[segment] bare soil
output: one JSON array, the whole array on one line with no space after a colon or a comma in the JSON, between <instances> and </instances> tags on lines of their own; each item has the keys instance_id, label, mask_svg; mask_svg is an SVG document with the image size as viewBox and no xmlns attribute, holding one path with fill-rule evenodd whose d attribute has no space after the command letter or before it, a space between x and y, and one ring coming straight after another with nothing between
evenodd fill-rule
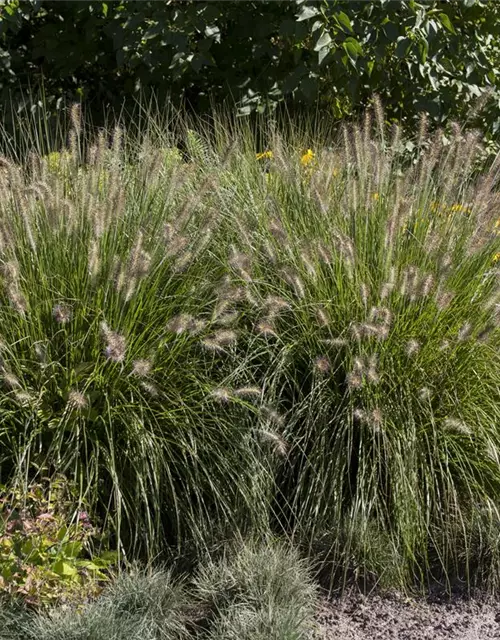
<instances>
[{"instance_id":1,"label":"bare soil","mask_svg":"<svg viewBox=\"0 0 500 640\"><path fill-rule=\"evenodd\" d=\"M318 615L319 630L315 640L491 640L500 640L500 602L483 597L477 598L454 597L445 599L436 597L427 599L408 598L397 594L389 596L352 594L337 600L324 600Z\"/></svg>"}]
</instances>

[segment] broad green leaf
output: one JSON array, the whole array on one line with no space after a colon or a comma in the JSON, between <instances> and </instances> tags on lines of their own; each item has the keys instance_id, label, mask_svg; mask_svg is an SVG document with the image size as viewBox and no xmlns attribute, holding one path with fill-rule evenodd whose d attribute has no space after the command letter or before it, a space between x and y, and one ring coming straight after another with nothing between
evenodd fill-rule
<instances>
[{"instance_id":1,"label":"broad green leaf","mask_svg":"<svg viewBox=\"0 0 500 640\"><path fill-rule=\"evenodd\" d=\"M308 6L304 6L298 15L297 19L297 23L302 21L307 20L319 14L321 12L316 7Z\"/></svg>"},{"instance_id":2,"label":"broad green leaf","mask_svg":"<svg viewBox=\"0 0 500 640\"><path fill-rule=\"evenodd\" d=\"M73 566L63 560L59 560L52 565L52 570L58 575L62 577L66 577L70 578L75 576L77 573L77 569Z\"/></svg>"},{"instance_id":3,"label":"broad green leaf","mask_svg":"<svg viewBox=\"0 0 500 640\"><path fill-rule=\"evenodd\" d=\"M455 35L457 34L457 33L448 15L444 13L440 13L439 16L440 20L443 25L447 30Z\"/></svg>"},{"instance_id":4,"label":"broad green leaf","mask_svg":"<svg viewBox=\"0 0 500 640\"><path fill-rule=\"evenodd\" d=\"M404 37L400 37L398 40L395 52L397 57L402 58L406 56L408 51L411 46L411 39Z\"/></svg>"},{"instance_id":5,"label":"broad green leaf","mask_svg":"<svg viewBox=\"0 0 500 640\"><path fill-rule=\"evenodd\" d=\"M428 77L431 85L435 91L438 91L439 89L439 84L438 80L435 75L431 72L430 72Z\"/></svg>"},{"instance_id":6,"label":"broad green leaf","mask_svg":"<svg viewBox=\"0 0 500 640\"><path fill-rule=\"evenodd\" d=\"M361 45L353 38L349 36L344 42L342 46L351 59L356 59L359 54L360 56L363 52Z\"/></svg>"},{"instance_id":7,"label":"broad green leaf","mask_svg":"<svg viewBox=\"0 0 500 640\"><path fill-rule=\"evenodd\" d=\"M324 59L326 58L330 51L329 47L323 47L318 53L318 65L321 65Z\"/></svg>"},{"instance_id":8,"label":"broad green leaf","mask_svg":"<svg viewBox=\"0 0 500 640\"><path fill-rule=\"evenodd\" d=\"M332 41L332 39L330 35L327 31L324 31L318 40L314 48L314 51L319 51L325 47L327 47Z\"/></svg>"},{"instance_id":9,"label":"broad green leaf","mask_svg":"<svg viewBox=\"0 0 500 640\"><path fill-rule=\"evenodd\" d=\"M209 25L211 26L206 26L205 31L205 36L208 38L212 38L218 42L220 41L220 36L221 38L219 26L215 25Z\"/></svg>"},{"instance_id":10,"label":"broad green leaf","mask_svg":"<svg viewBox=\"0 0 500 640\"><path fill-rule=\"evenodd\" d=\"M427 58L429 46L427 40L423 39L419 42L419 45L420 61L422 65L425 65Z\"/></svg>"},{"instance_id":11,"label":"broad green leaf","mask_svg":"<svg viewBox=\"0 0 500 640\"><path fill-rule=\"evenodd\" d=\"M349 17L342 11L334 16L336 17L336 18L341 25L346 28L349 32L353 33L353 28Z\"/></svg>"},{"instance_id":12,"label":"broad green leaf","mask_svg":"<svg viewBox=\"0 0 500 640\"><path fill-rule=\"evenodd\" d=\"M383 30L387 38L392 42L396 41L400 34L397 25L392 22L389 22L384 25Z\"/></svg>"},{"instance_id":13,"label":"broad green leaf","mask_svg":"<svg viewBox=\"0 0 500 640\"><path fill-rule=\"evenodd\" d=\"M62 551L65 556L71 558L77 558L82 551L83 546L81 542L76 541L72 541L62 545Z\"/></svg>"}]
</instances>

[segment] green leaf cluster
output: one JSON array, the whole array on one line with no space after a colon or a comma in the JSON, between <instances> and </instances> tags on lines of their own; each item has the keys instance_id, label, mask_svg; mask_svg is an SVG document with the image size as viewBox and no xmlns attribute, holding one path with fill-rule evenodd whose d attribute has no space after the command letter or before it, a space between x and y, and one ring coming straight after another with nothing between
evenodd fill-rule
<instances>
[{"instance_id":1,"label":"green leaf cluster","mask_svg":"<svg viewBox=\"0 0 500 640\"><path fill-rule=\"evenodd\" d=\"M298 109L315 101L338 117L354 114L365 107L374 93L380 94L387 106L389 119L401 119L411 126L420 112L426 111L437 126L468 114L471 125L479 127L491 137L499 134L500 81L495 71L500 62L500 4L487 0L378 1L314 0L243 2L206 1L48 2L8 1L0 10L0 88L5 99L20 88L43 87L44 98L55 110L63 98L91 98L96 112L99 104L114 104L154 91L160 105L166 97L205 111L213 100L236 102L241 115L272 110L284 102ZM490 96L489 104L481 117L471 112L475 101Z\"/></svg>"},{"instance_id":2,"label":"green leaf cluster","mask_svg":"<svg viewBox=\"0 0 500 640\"><path fill-rule=\"evenodd\" d=\"M57 602L70 597L80 597L84 594L98 593L100 585L107 581L107 571L116 560L116 555L110 551L92 556L91 550L100 537L99 531L93 526L86 511L75 509L75 498L68 482L63 477L56 477L50 483L46 480L37 484L31 484L26 491L0 486L0 594L7 594L12 597L21 597L27 603L40 605Z\"/></svg>"}]
</instances>

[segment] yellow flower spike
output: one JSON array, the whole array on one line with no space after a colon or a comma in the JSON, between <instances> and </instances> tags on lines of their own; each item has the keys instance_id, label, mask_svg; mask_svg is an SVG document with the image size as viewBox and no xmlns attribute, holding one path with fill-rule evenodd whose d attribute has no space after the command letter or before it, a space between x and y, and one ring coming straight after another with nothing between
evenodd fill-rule
<instances>
[{"instance_id":1,"label":"yellow flower spike","mask_svg":"<svg viewBox=\"0 0 500 640\"><path fill-rule=\"evenodd\" d=\"M495 226L495 228L500 228L500 218L496 221Z\"/></svg>"},{"instance_id":2,"label":"yellow flower spike","mask_svg":"<svg viewBox=\"0 0 500 640\"><path fill-rule=\"evenodd\" d=\"M256 154L256 158L257 160L268 159L273 159L274 156L272 151L270 150L266 150L266 151L259 153Z\"/></svg>"},{"instance_id":3,"label":"yellow flower spike","mask_svg":"<svg viewBox=\"0 0 500 640\"><path fill-rule=\"evenodd\" d=\"M315 156L314 152L310 149L308 149L305 154L303 154L301 158L301 162L302 166L308 166L313 160Z\"/></svg>"},{"instance_id":4,"label":"yellow flower spike","mask_svg":"<svg viewBox=\"0 0 500 640\"><path fill-rule=\"evenodd\" d=\"M500 252L498 252L493 256L492 261L492 263L495 264L499 261L500 261Z\"/></svg>"},{"instance_id":5,"label":"yellow flower spike","mask_svg":"<svg viewBox=\"0 0 500 640\"><path fill-rule=\"evenodd\" d=\"M336 168L334 168L332 173L333 177L337 177L339 174L339 170Z\"/></svg>"},{"instance_id":6,"label":"yellow flower spike","mask_svg":"<svg viewBox=\"0 0 500 640\"><path fill-rule=\"evenodd\" d=\"M376 193L373 193L373 199L376 201L378 201L380 197L378 192L374 192Z\"/></svg>"}]
</instances>

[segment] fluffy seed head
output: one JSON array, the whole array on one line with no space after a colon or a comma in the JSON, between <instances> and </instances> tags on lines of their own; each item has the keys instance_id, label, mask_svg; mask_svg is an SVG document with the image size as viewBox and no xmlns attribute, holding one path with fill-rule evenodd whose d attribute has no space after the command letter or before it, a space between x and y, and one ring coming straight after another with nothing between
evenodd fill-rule
<instances>
[{"instance_id":1,"label":"fluffy seed head","mask_svg":"<svg viewBox=\"0 0 500 640\"><path fill-rule=\"evenodd\" d=\"M316 316L318 323L321 327L326 327L329 325L329 321L326 310L324 308L320 307L316 310Z\"/></svg>"},{"instance_id":2,"label":"fluffy seed head","mask_svg":"<svg viewBox=\"0 0 500 640\"><path fill-rule=\"evenodd\" d=\"M422 297L427 297L433 289L435 281L434 277L432 274L428 274L430 275L427 275L422 284L421 293Z\"/></svg>"},{"instance_id":3,"label":"fluffy seed head","mask_svg":"<svg viewBox=\"0 0 500 640\"><path fill-rule=\"evenodd\" d=\"M234 312L230 312L222 314L217 317L217 324L224 326L229 326L236 323L240 314L236 311L232 311Z\"/></svg>"},{"instance_id":4,"label":"fluffy seed head","mask_svg":"<svg viewBox=\"0 0 500 640\"><path fill-rule=\"evenodd\" d=\"M444 428L447 430L463 433L465 435L471 435L471 431L469 427L462 421L455 418L446 418L444 422Z\"/></svg>"},{"instance_id":5,"label":"fluffy seed head","mask_svg":"<svg viewBox=\"0 0 500 640\"><path fill-rule=\"evenodd\" d=\"M444 310L449 307L453 299L454 295L453 293L445 291L438 291L435 296L436 304L440 310Z\"/></svg>"},{"instance_id":6,"label":"fluffy seed head","mask_svg":"<svg viewBox=\"0 0 500 640\"><path fill-rule=\"evenodd\" d=\"M369 323L364 323L360 325L359 324L359 329L364 336L368 337L375 336L379 336L381 327L378 325L373 324Z\"/></svg>"},{"instance_id":7,"label":"fluffy seed head","mask_svg":"<svg viewBox=\"0 0 500 640\"><path fill-rule=\"evenodd\" d=\"M361 388L363 381L362 376L357 372L352 371L348 374L347 378L347 382L349 389L357 389Z\"/></svg>"},{"instance_id":8,"label":"fluffy seed head","mask_svg":"<svg viewBox=\"0 0 500 640\"><path fill-rule=\"evenodd\" d=\"M144 359L137 359L133 363L132 375L143 378L149 376L152 370L152 364L150 360Z\"/></svg>"},{"instance_id":9,"label":"fluffy seed head","mask_svg":"<svg viewBox=\"0 0 500 640\"><path fill-rule=\"evenodd\" d=\"M375 322L379 324L385 325L389 327L392 323L393 315L390 309L386 307L372 307L369 317L371 322Z\"/></svg>"},{"instance_id":10,"label":"fluffy seed head","mask_svg":"<svg viewBox=\"0 0 500 640\"><path fill-rule=\"evenodd\" d=\"M27 310L27 302L25 297L23 293L14 285L8 287L7 294L10 302L13 307L20 315L24 316Z\"/></svg>"},{"instance_id":11,"label":"fluffy seed head","mask_svg":"<svg viewBox=\"0 0 500 640\"><path fill-rule=\"evenodd\" d=\"M268 240L265 240L263 244L262 250L264 254L267 258L272 264L275 264L277 260L276 254L271 244Z\"/></svg>"},{"instance_id":12,"label":"fluffy seed head","mask_svg":"<svg viewBox=\"0 0 500 640\"><path fill-rule=\"evenodd\" d=\"M212 390L210 395L218 402L222 404L228 404L231 400L231 391L227 388L217 388Z\"/></svg>"},{"instance_id":13,"label":"fluffy seed head","mask_svg":"<svg viewBox=\"0 0 500 640\"><path fill-rule=\"evenodd\" d=\"M21 385L18 379L14 374L7 372L3 372L2 375L2 379L4 383L7 388L13 390L18 389L22 386Z\"/></svg>"},{"instance_id":14,"label":"fluffy seed head","mask_svg":"<svg viewBox=\"0 0 500 640\"><path fill-rule=\"evenodd\" d=\"M81 105L78 103L74 103L70 109L70 119L71 125L77 135L80 135L81 129L82 120L81 113Z\"/></svg>"},{"instance_id":15,"label":"fluffy seed head","mask_svg":"<svg viewBox=\"0 0 500 640\"><path fill-rule=\"evenodd\" d=\"M282 224L278 219L275 219L270 222L269 226L269 230L276 240L283 242L287 241L288 237L286 232Z\"/></svg>"},{"instance_id":16,"label":"fluffy seed head","mask_svg":"<svg viewBox=\"0 0 500 640\"><path fill-rule=\"evenodd\" d=\"M34 397L28 392L22 391L18 391L14 393L14 395L16 400L21 406L26 407L30 406L32 405L34 401Z\"/></svg>"},{"instance_id":17,"label":"fluffy seed head","mask_svg":"<svg viewBox=\"0 0 500 640\"><path fill-rule=\"evenodd\" d=\"M47 358L47 351L45 345L44 345L40 343L36 343L34 346L34 350L37 357L37 358L42 365L46 364Z\"/></svg>"},{"instance_id":18,"label":"fluffy seed head","mask_svg":"<svg viewBox=\"0 0 500 640\"><path fill-rule=\"evenodd\" d=\"M238 340L238 335L236 331L227 329L223 329L215 332L211 337L211 339L222 347L227 347L232 345Z\"/></svg>"},{"instance_id":19,"label":"fluffy seed head","mask_svg":"<svg viewBox=\"0 0 500 640\"><path fill-rule=\"evenodd\" d=\"M366 377L368 381L374 384L379 382L379 377L377 369L377 355L373 355L368 358L367 362Z\"/></svg>"},{"instance_id":20,"label":"fluffy seed head","mask_svg":"<svg viewBox=\"0 0 500 640\"><path fill-rule=\"evenodd\" d=\"M388 282L383 283L380 293L380 298L382 301L386 299L390 294L395 286L393 282L392 282L386 281Z\"/></svg>"},{"instance_id":21,"label":"fluffy seed head","mask_svg":"<svg viewBox=\"0 0 500 640\"><path fill-rule=\"evenodd\" d=\"M251 281L251 277L250 273L251 269L251 260L249 256L243 253L238 251L235 247L231 247L231 254L229 260L229 264L233 270L237 272L243 280Z\"/></svg>"},{"instance_id":22,"label":"fluffy seed head","mask_svg":"<svg viewBox=\"0 0 500 640\"><path fill-rule=\"evenodd\" d=\"M66 324L70 322L72 318L72 310L69 306L62 304L58 304L53 307L52 313L54 320L59 324Z\"/></svg>"},{"instance_id":23,"label":"fluffy seed head","mask_svg":"<svg viewBox=\"0 0 500 640\"><path fill-rule=\"evenodd\" d=\"M428 401L430 400L432 395L430 390L429 388L424 386L419 390L418 395L419 399L423 402Z\"/></svg>"},{"instance_id":24,"label":"fluffy seed head","mask_svg":"<svg viewBox=\"0 0 500 640\"><path fill-rule=\"evenodd\" d=\"M355 408L353 412L353 419L357 421L363 423L367 422L367 415L366 413L363 409L359 408Z\"/></svg>"},{"instance_id":25,"label":"fluffy seed head","mask_svg":"<svg viewBox=\"0 0 500 640\"><path fill-rule=\"evenodd\" d=\"M323 342L326 344L336 347L340 347L347 346L349 343L347 339L338 337L337 338L329 339L325 339Z\"/></svg>"},{"instance_id":26,"label":"fluffy seed head","mask_svg":"<svg viewBox=\"0 0 500 640\"><path fill-rule=\"evenodd\" d=\"M266 420L274 423L280 426L284 426L284 418L272 407L266 406L268 407L262 407L260 411L261 411L261 416Z\"/></svg>"},{"instance_id":27,"label":"fluffy seed head","mask_svg":"<svg viewBox=\"0 0 500 640\"><path fill-rule=\"evenodd\" d=\"M233 394L238 397L247 398L260 398L262 395L262 389L258 387L254 386L247 386L236 389Z\"/></svg>"},{"instance_id":28,"label":"fluffy seed head","mask_svg":"<svg viewBox=\"0 0 500 640\"><path fill-rule=\"evenodd\" d=\"M284 457L288 450L288 445L286 441L279 434L274 431L267 429L260 429L259 433L263 441L270 443L273 446L275 451L280 457Z\"/></svg>"},{"instance_id":29,"label":"fluffy seed head","mask_svg":"<svg viewBox=\"0 0 500 640\"><path fill-rule=\"evenodd\" d=\"M141 386L147 393L153 397L158 397L159 393L157 386L153 383L149 381L141 381Z\"/></svg>"},{"instance_id":30,"label":"fluffy seed head","mask_svg":"<svg viewBox=\"0 0 500 640\"><path fill-rule=\"evenodd\" d=\"M382 411L378 408L376 408L372 410L370 418L371 418L370 422L375 432L378 433L381 429L383 422L383 416Z\"/></svg>"},{"instance_id":31,"label":"fluffy seed head","mask_svg":"<svg viewBox=\"0 0 500 640\"><path fill-rule=\"evenodd\" d=\"M363 332L361 325L354 323L352 323L349 328L350 332L352 336L355 340L360 341L364 335Z\"/></svg>"},{"instance_id":32,"label":"fluffy seed head","mask_svg":"<svg viewBox=\"0 0 500 640\"><path fill-rule=\"evenodd\" d=\"M171 258L175 258L184 251L185 251L190 241L186 237L179 235L174 235L170 242L167 243L166 250L165 252L167 257Z\"/></svg>"},{"instance_id":33,"label":"fluffy seed head","mask_svg":"<svg viewBox=\"0 0 500 640\"><path fill-rule=\"evenodd\" d=\"M97 240L92 240L90 244L88 259L88 267L89 273L92 277L96 277L100 269L100 265L99 246Z\"/></svg>"},{"instance_id":34,"label":"fluffy seed head","mask_svg":"<svg viewBox=\"0 0 500 640\"><path fill-rule=\"evenodd\" d=\"M312 264L311 256L307 252L303 251L300 255L302 263L305 267L307 272L311 278L315 279L318 274L316 267Z\"/></svg>"},{"instance_id":35,"label":"fluffy seed head","mask_svg":"<svg viewBox=\"0 0 500 640\"><path fill-rule=\"evenodd\" d=\"M472 331L472 324L468 321L463 324L458 333L457 337L458 341L465 341L470 335Z\"/></svg>"},{"instance_id":36,"label":"fluffy seed head","mask_svg":"<svg viewBox=\"0 0 500 640\"><path fill-rule=\"evenodd\" d=\"M369 289L366 283L362 283L360 289L361 300L364 307L366 307L368 303L369 293Z\"/></svg>"},{"instance_id":37,"label":"fluffy seed head","mask_svg":"<svg viewBox=\"0 0 500 640\"><path fill-rule=\"evenodd\" d=\"M260 319L255 326L256 332L265 337L277 337L277 333L274 325L270 319Z\"/></svg>"},{"instance_id":38,"label":"fluffy seed head","mask_svg":"<svg viewBox=\"0 0 500 640\"><path fill-rule=\"evenodd\" d=\"M67 405L68 409L78 411L85 410L88 406L88 401L85 395L80 392L76 390L71 390L68 396L68 400Z\"/></svg>"},{"instance_id":39,"label":"fluffy seed head","mask_svg":"<svg viewBox=\"0 0 500 640\"><path fill-rule=\"evenodd\" d=\"M412 356L416 354L420 349L420 344L417 340L413 339L412 339L407 342L406 347L406 353L408 356Z\"/></svg>"},{"instance_id":40,"label":"fluffy seed head","mask_svg":"<svg viewBox=\"0 0 500 640\"><path fill-rule=\"evenodd\" d=\"M297 296L302 298L305 294L304 286L302 282L296 272L288 268L286 268L281 270L280 274L283 280L289 284L294 290Z\"/></svg>"},{"instance_id":41,"label":"fluffy seed head","mask_svg":"<svg viewBox=\"0 0 500 640\"><path fill-rule=\"evenodd\" d=\"M265 299L263 304L268 310L270 315L276 316L283 311L291 308L291 305L285 299L278 296L274 296L270 295Z\"/></svg>"},{"instance_id":42,"label":"fluffy seed head","mask_svg":"<svg viewBox=\"0 0 500 640\"><path fill-rule=\"evenodd\" d=\"M143 237L142 233L139 233L134 247L132 248L129 259L129 266L128 271L129 277L136 278L142 278L149 272L151 264L151 255L142 248Z\"/></svg>"},{"instance_id":43,"label":"fluffy seed head","mask_svg":"<svg viewBox=\"0 0 500 640\"><path fill-rule=\"evenodd\" d=\"M171 332L176 334L180 334L188 330L193 320L192 316L188 314L178 314L169 320L166 326L167 330Z\"/></svg>"},{"instance_id":44,"label":"fluffy seed head","mask_svg":"<svg viewBox=\"0 0 500 640\"><path fill-rule=\"evenodd\" d=\"M1 273L5 281L9 284L16 283L19 277L19 269L18 265L14 262L10 261L5 263L1 266Z\"/></svg>"},{"instance_id":45,"label":"fluffy seed head","mask_svg":"<svg viewBox=\"0 0 500 640\"><path fill-rule=\"evenodd\" d=\"M188 324L187 329L190 335L197 335L206 328L207 324L206 320L192 318Z\"/></svg>"},{"instance_id":46,"label":"fluffy seed head","mask_svg":"<svg viewBox=\"0 0 500 640\"><path fill-rule=\"evenodd\" d=\"M329 361L327 357L325 356L320 356L315 359L314 364L314 368L318 373L323 374L327 374L329 371L331 366Z\"/></svg>"},{"instance_id":47,"label":"fluffy seed head","mask_svg":"<svg viewBox=\"0 0 500 640\"><path fill-rule=\"evenodd\" d=\"M105 345L104 354L110 360L114 362L122 362L124 359L126 351L126 341L124 336L114 331L107 329L107 331L103 331L104 336L107 344Z\"/></svg>"},{"instance_id":48,"label":"fluffy seed head","mask_svg":"<svg viewBox=\"0 0 500 640\"><path fill-rule=\"evenodd\" d=\"M326 245L320 242L317 248L319 257L325 264L329 265L332 263L333 259L331 254Z\"/></svg>"}]
</instances>

